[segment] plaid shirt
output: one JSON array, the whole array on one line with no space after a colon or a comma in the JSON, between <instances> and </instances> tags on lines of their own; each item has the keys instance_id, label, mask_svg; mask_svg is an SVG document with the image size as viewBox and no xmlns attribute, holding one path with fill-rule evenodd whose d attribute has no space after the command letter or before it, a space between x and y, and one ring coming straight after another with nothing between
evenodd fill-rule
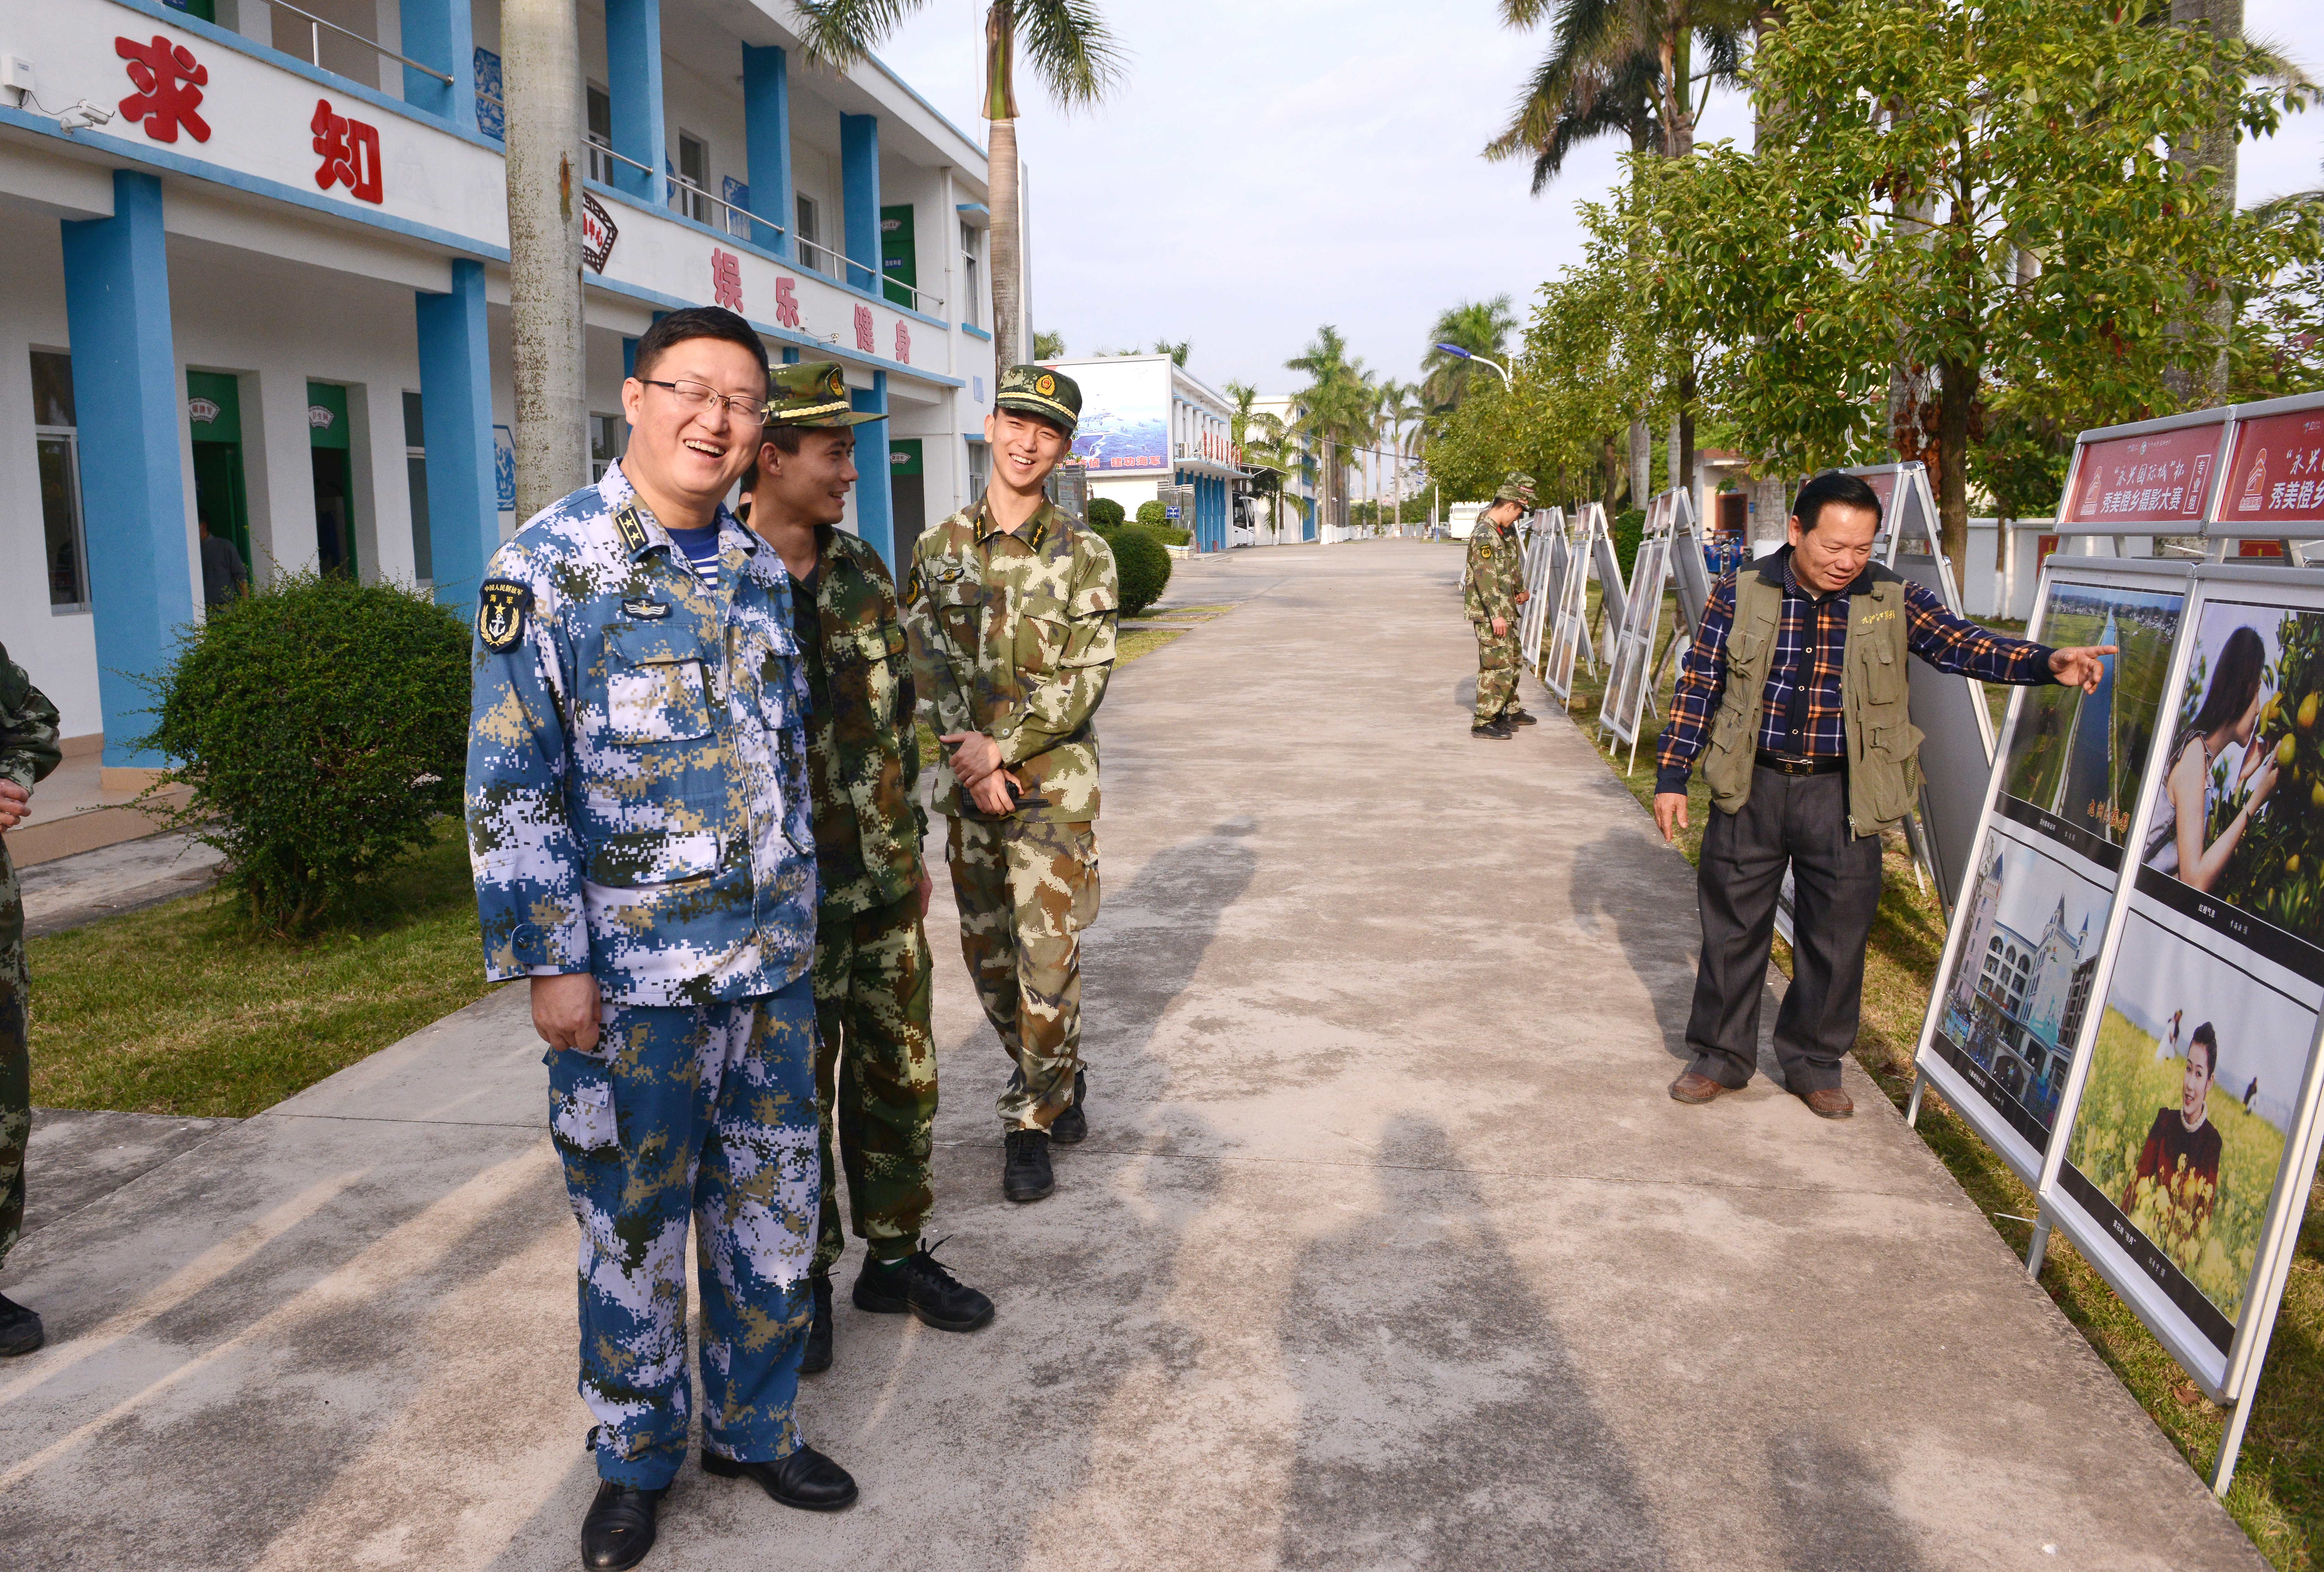
<instances>
[{"instance_id":1,"label":"plaid shirt","mask_svg":"<svg viewBox=\"0 0 2324 1572\"><path fill-rule=\"evenodd\" d=\"M1843 591L1820 598L1799 584L1793 573L1791 550L1787 547L1749 569L1783 587L1777 638L1762 697L1757 748L1794 756L1843 758L1842 665L1851 594L1872 586L1870 568ZM1729 576L1711 594L1683 662L1657 750L1657 793L1683 793L1720 701L1725 679L1724 647L1735 615L1736 577ZM2030 685L2052 681L2049 647L1990 632L1949 612L1932 591L1906 581L1907 649L1940 671L2001 684Z\"/></svg>"}]
</instances>

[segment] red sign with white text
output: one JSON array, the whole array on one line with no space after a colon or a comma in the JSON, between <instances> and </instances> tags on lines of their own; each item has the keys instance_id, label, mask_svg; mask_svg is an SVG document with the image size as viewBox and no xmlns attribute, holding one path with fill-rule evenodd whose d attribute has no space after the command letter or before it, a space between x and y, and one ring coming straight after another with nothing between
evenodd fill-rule
<instances>
[{"instance_id":1,"label":"red sign with white text","mask_svg":"<svg viewBox=\"0 0 2324 1572\"><path fill-rule=\"evenodd\" d=\"M2237 527L2324 521L2324 408L2269 416L2239 422L2219 514L2221 525Z\"/></svg>"},{"instance_id":2,"label":"red sign with white text","mask_svg":"<svg viewBox=\"0 0 2324 1572\"><path fill-rule=\"evenodd\" d=\"M2209 423L2146 435L2124 437L2086 445L2080 454L2074 491L2061 521L2069 526L2093 525L2099 532L2131 524L2191 528L2201 520L2219 440L2220 424Z\"/></svg>"}]
</instances>

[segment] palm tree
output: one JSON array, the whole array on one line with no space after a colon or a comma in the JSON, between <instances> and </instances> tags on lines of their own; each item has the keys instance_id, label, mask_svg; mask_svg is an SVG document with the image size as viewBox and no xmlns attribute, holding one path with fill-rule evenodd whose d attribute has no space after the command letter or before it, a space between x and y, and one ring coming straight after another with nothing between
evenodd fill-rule
<instances>
[{"instance_id":1,"label":"palm tree","mask_svg":"<svg viewBox=\"0 0 2324 1572\"><path fill-rule=\"evenodd\" d=\"M1346 342L1334 326L1323 324L1303 354L1286 362L1286 369L1306 373L1309 384L1292 395L1296 431L1315 449L1319 464L1319 509L1325 519L1336 518L1333 502L1344 499L1349 451L1365 445L1372 428L1375 376L1346 354Z\"/></svg>"},{"instance_id":2,"label":"palm tree","mask_svg":"<svg viewBox=\"0 0 2324 1572\"><path fill-rule=\"evenodd\" d=\"M1383 384L1381 409L1388 430L1393 519L1398 535L1401 531L1403 464L1408 453L1405 435L1408 427L1416 437L1426 411L1417 384L1390 382Z\"/></svg>"},{"instance_id":3,"label":"palm tree","mask_svg":"<svg viewBox=\"0 0 2324 1572\"><path fill-rule=\"evenodd\" d=\"M1175 345L1165 339L1158 340L1148 353L1168 355L1176 365L1184 369L1191 347L1191 339L1182 340Z\"/></svg>"},{"instance_id":4,"label":"palm tree","mask_svg":"<svg viewBox=\"0 0 2324 1572\"><path fill-rule=\"evenodd\" d=\"M1283 527L1283 511L1286 499L1286 487L1292 484L1305 464L1305 450L1295 431L1272 411L1249 411L1243 419L1240 440L1246 466L1256 471L1273 472L1272 485L1256 485L1254 490L1271 490L1269 523L1279 538ZM1230 391L1239 391L1240 384L1230 384Z\"/></svg>"},{"instance_id":5,"label":"palm tree","mask_svg":"<svg viewBox=\"0 0 2324 1572\"><path fill-rule=\"evenodd\" d=\"M1420 361L1424 379L1418 391L1434 414L1443 414L1457 407L1465 394L1474 362L1444 353L1434 345L1450 343L1474 354L1499 361L1505 360L1508 337L1517 327L1509 295L1503 294L1481 302L1464 301L1439 314L1429 333L1430 347Z\"/></svg>"},{"instance_id":6,"label":"palm tree","mask_svg":"<svg viewBox=\"0 0 2324 1572\"><path fill-rule=\"evenodd\" d=\"M1021 215L1016 132L1015 59L1020 45L1057 104L1067 109L1096 104L1122 74L1122 60L1093 0L991 0L985 16L986 90L982 114L990 123L990 254L995 345L1005 366L1025 352L1020 345ZM811 60L838 70L861 63L904 17L926 0L796 0L803 46Z\"/></svg>"}]
</instances>

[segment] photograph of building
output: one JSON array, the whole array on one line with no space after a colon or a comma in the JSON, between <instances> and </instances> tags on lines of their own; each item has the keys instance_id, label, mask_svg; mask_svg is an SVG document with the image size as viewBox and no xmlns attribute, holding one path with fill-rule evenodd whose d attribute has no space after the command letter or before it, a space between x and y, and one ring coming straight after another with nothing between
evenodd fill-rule
<instances>
[{"instance_id":1,"label":"photograph of building","mask_svg":"<svg viewBox=\"0 0 2324 1572\"><path fill-rule=\"evenodd\" d=\"M1994 835L1961 914L1966 928L1945 999L1941 1032L1986 1070L2005 1091L2047 1129L2052 1125L2076 1040L2089 1007L2106 906L2105 892L2043 854Z\"/></svg>"}]
</instances>

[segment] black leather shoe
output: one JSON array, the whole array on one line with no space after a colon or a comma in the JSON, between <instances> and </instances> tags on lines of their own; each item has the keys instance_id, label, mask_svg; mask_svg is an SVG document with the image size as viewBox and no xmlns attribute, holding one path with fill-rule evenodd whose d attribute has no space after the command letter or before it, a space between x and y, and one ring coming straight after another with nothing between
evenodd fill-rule
<instances>
[{"instance_id":1,"label":"black leather shoe","mask_svg":"<svg viewBox=\"0 0 2324 1572\"><path fill-rule=\"evenodd\" d=\"M0 1358L26 1355L42 1347L45 1341L44 1328L39 1314L0 1295Z\"/></svg>"},{"instance_id":2,"label":"black leather shoe","mask_svg":"<svg viewBox=\"0 0 2324 1572\"><path fill-rule=\"evenodd\" d=\"M813 1310L799 1370L802 1374L818 1374L828 1369L833 1362L833 1290L828 1275L815 1275L810 1278Z\"/></svg>"},{"instance_id":3,"label":"black leather shoe","mask_svg":"<svg viewBox=\"0 0 2324 1572\"><path fill-rule=\"evenodd\" d=\"M656 1540L656 1514L666 1488L647 1489L609 1480L602 1481L582 1527L582 1566L593 1572L613 1572L639 1565L651 1549Z\"/></svg>"},{"instance_id":4,"label":"black leather shoe","mask_svg":"<svg viewBox=\"0 0 2324 1572\"><path fill-rule=\"evenodd\" d=\"M1076 1070L1073 1101L1053 1122L1049 1129L1050 1139L1056 1145L1077 1145L1086 1138L1088 1131L1087 1118L1084 1109L1085 1096L1085 1072Z\"/></svg>"},{"instance_id":5,"label":"black leather shoe","mask_svg":"<svg viewBox=\"0 0 2324 1572\"><path fill-rule=\"evenodd\" d=\"M1519 706L1513 705L1503 712L1499 718L1503 724L1512 727L1537 724L1537 718Z\"/></svg>"},{"instance_id":6,"label":"black leather shoe","mask_svg":"<svg viewBox=\"0 0 2324 1572\"><path fill-rule=\"evenodd\" d=\"M1004 1197L1014 1202L1033 1202L1048 1197L1055 1189L1048 1134L1038 1130L1012 1130L1007 1133L1003 1182Z\"/></svg>"},{"instance_id":7,"label":"black leather shoe","mask_svg":"<svg viewBox=\"0 0 2324 1572\"><path fill-rule=\"evenodd\" d=\"M705 1449L701 1458L705 1472L716 1477L753 1479L779 1503L804 1511L835 1512L851 1505L860 1494L853 1479L843 1467L811 1447L802 1444L788 1457L775 1461L742 1461L724 1457Z\"/></svg>"},{"instance_id":8,"label":"black leather shoe","mask_svg":"<svg viewBox=\"0 0 2324 1572\"><path fill-rule=\"evenodd\" d=\"M1471 730L1471 738L1497 740L1509 740L1514 734L1512 728L1499 718L1489 722L1473 724Z\"/></svg>"},{"instance_id":9,"label":"black leather shoe","mask_svg":"<svg viewBox=\"0 0 2324 1572\"><path fill-rule=\"evenodd\" d=\"M918 1249L899 1266L884 1267L868 1258L853 1288L853 1301L859 1310L883 1314L910 1313L926 1325L949 1331L970 1331L988 1322L995 1311L988 1296L960 1282L934 1255L933 1247Z\"/></svg>"}]
</instances>

